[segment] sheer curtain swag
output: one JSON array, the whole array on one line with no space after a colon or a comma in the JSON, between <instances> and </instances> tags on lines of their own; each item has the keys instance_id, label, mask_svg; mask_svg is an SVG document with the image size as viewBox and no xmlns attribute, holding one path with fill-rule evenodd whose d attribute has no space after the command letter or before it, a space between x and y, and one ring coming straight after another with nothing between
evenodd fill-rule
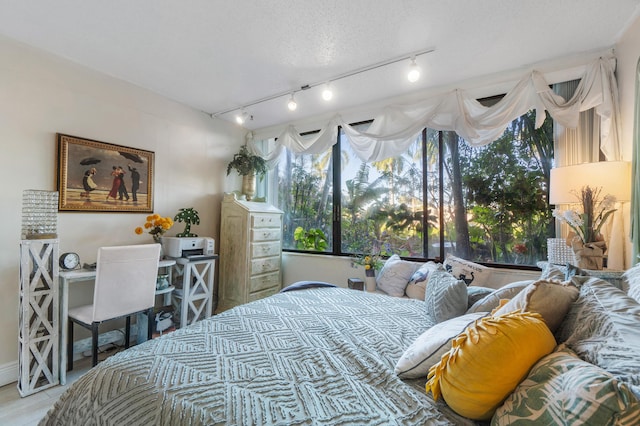
<instances>
[{"instance_id":1,"label":"sheer curtain swag","mask_svg":"<svg viewBox=\"0 0 640 426\"><path fill-rule=\"evenodd\" d=\"M362 160L368 162L378 161L402 154L425 127L437 130L453 130L473 146L481 146L490 143L500 137L511 121L532 109L536 110L536 127L542 126L546 110L557 121L566 127L572 128L577 126L580 112L593 108L601 119L601 148L608 160L620 160L619 136L620 132L617 82L614 75L615 59L601 58L592 63L585 72L572 98L568 100L554 93L540 72L534 71L520 81L496 105L485 107L462 90L457 89L441 96L426 99L410 105L394 105L386 107L374 120L366 131L359 131L343 121L340 115L335 115L318 134L302 136L291 124L279 135L274 149L270 152L264 152L255 145L251 132L247 138L248 145L252 151L263 156L273 166L281 151L285 147L296 153L309 154L324 152L337 141L338 126L342 127L357 156Z\"/></svg>"}]
</instances>

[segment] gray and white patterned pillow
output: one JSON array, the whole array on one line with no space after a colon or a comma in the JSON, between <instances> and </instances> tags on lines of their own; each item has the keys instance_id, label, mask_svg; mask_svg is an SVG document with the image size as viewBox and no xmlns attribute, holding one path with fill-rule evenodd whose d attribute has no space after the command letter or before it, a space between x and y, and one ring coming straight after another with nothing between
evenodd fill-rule
<instances>
[{"instance_id":1,"label":"gray and white patterned pillow","mask_svg":"<svg viewBox=\"0 0 640 426\"><path fill-rule=\"evenodd\" d=\"M628 286L627 294L638 302L640 303L640 263L639 263L625 272L624 277Z\"/></svg>"},{"instance_id":2,"label":"gray and white patterned pillow","mask_svg":"<svg viewBox=\"0 0 640 426\"><path fill-rule=\"evenodd\" d=\"M425 292L425 302L426 312L433 321L437 323L456 317L463 315L467 308L467 285L462 281L457 279L443 269L438 269L430 274Z\"/></svg>"},{"instance_id":3,"label":"gray and white patterned pillow","mask_svg":"<svg viewBox=\"0 0 640 426\"><path fill-rule=\"evenodd\" d=\"M593 277L586 280L580 290L580 294L556 333L558 343L564 343L582 359L603 368L619 380L626 383L640 399L640 304L613 285L601 279Z\"/></svg>"},{"instance_id":4,"label":"gray and white patterned pillow","mask_svg":"<svg viewBox=\"0 0 640 426\"><path fill-rule=\"evenodd\" d=\"M606 371L580 359L571 350L563 349L543 357L531 370L528 376L515 390L496 411L491 422L492 426L523 424L627 425L640 424L640 403L625 384L618 381Z\"/></svg>"}]
</instances>

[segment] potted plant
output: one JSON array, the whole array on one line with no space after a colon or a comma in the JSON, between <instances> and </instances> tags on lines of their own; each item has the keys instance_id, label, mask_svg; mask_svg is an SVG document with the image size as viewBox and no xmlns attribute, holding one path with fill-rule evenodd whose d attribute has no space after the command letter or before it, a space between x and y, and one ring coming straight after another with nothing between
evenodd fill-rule
<instances>
[{"instance_id":1,"label":"potted plant","mask_svg":"<svg viewBox=\"0 0 640 426\"><path fill-rule=\"evenodd\" d=\"M197 237L197 234L191 233L191 224L196 225L200 224L200 219L197 211L193 208L181 208L174 218L174 221L181 222L185 222L185 227L184 231L175 235L178 237Z\"/></svg>"},{"instance_id":2,"label":"potted plant","mask_svg":"<svg viewBox=\"0 0 640 426\"><path fill-rule=\"evenodd\" d=\"M255 192L256 180L256 176L263 177L268 170L266 160L259 156L250 153L246 145L242 145L238 153L235 154L232 161L227 165L227 176L233 170L243 177L242 189L242 193L246 196L247 200L251 200Z\"/></svg>"}]
</instances>

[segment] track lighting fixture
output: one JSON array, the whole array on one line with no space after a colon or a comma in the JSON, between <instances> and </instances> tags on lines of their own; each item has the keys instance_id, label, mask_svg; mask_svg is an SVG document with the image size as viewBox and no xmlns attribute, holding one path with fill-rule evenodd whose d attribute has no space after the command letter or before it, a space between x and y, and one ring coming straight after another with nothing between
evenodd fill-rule
<instances>
[{"instance_id":1,"label":"track lighting fixture","mask_svg":"<svg viewBox=\"0 0 640 426\"><path fill-rule=\"evenodd\" d=\"M331 100L333 96L333 92L330 83L326 83L324 86L322 94L322 98L326 101L330 101Z\"/></svg>"},{"instance_id":2,"label":"track lighting fixture","mask_svg":"<svg viewBox=\"0 0 640 426\"><path fill-rule=\"evenodd\" d=\"M419 80L420 76L420 70L417 64L416 63L415 57L411 57L411 63L409 67L409 71L407 75L407 78L409 82L413 83Z\"/></svg>"},{"instance_id":3,"label":"track lighting fixture","mask_svg":"<svg viewBox=\"0 0 640 426\"><path fill-rule=\"evenodd\" d=\"M294 95L292 92L289 100L287 104L288 109L291 111L293 111L297 109L297 103L295 100Z\"/></svg>"},{"instance_id":4,"label":"track lighting fixture","mask_svg":"<svg viewBox=\"0 0 640 426\"><path fill-rule=\"evenodd\" d=\"M369 65L331 77L330 79L315 83L309 84L305 84L293 90L289 90L261 98L244 104L244 108L249 107L280 98L289 95L287 106L290 111L295 111L297 108L297 103L295 99L295 93L312 89L319 86L323 86L321 96L326 101L333 99L333 91L331 83L343 79L367 72L409 59L411 60L407 77L410 82L415 83L420 77L420 69L416 62L416 58L435 51L434 47L422 50ZM242 110L235 117L237 124L242 124L248 119L254 119ZM213 118L230 113L237 110L237 107L210 114Z\"/></svg>"}]
</instances>

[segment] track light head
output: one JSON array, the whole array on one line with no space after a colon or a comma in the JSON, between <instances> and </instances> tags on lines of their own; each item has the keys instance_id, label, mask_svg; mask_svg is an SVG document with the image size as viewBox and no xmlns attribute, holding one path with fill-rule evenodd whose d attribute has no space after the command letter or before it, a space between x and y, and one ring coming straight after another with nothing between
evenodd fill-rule
<instances>
[{"instance_id":1,"label":"track light head","mask_svg":"<svg viewBox=\"0 0 640 426\"><path fill-rule=\"evenodd\" d=\"M330 83L326 83L323 89L322 96L322 97L325 101L329 101L331 100L333 96L333 92Z\"/></svg>"},{"instance_id":2,"label":"track light head","mask_svg":"<svg viewBox=\"0 0 640 426\"><path fill-rule=\"evenodd\" d=\"M292 93L289 100L287 104L288 109L291 111L295 111L297 108L297 102L295 101L294 94Z\"/></svg>"},{"instance_id":3,"label":"track light head","mask_svg":"<svg viewBox=\"0 0 640 426\"><path fill-rule=\"evenodd\" d=\"M409 82L413 83L419 80L420 76L420 70L417 64L416 63L415 57L411 57L411 63L409 67L409 71L407 75L407 80L408 78Z\"/></svg>"},{"instance_id":4,"label":"track light head","mask_svg":"<svg viewBox=\"0 0 640 426\"><path fill-rule=\"evenodd\" d=\"M236 123L240 125L244 124L248 116L248 114L246 111L242 110L235 116L235 119Z\"/></svg>"}]
</instances>

